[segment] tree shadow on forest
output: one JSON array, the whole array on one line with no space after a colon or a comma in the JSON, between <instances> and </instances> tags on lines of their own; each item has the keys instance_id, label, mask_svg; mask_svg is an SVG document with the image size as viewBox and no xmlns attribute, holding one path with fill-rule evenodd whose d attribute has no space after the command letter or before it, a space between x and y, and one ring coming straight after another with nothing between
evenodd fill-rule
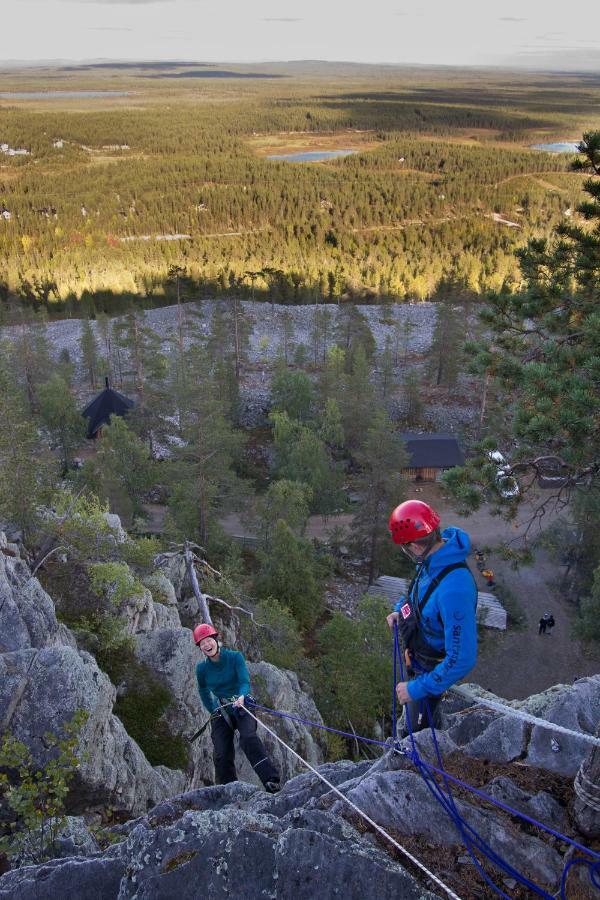
<instances>
[{"instance_id":1,"label":"tree shadow on forest","mask_svg":"<svg viewBox=\"0 0 600 900\"><path fill-rule=\"evenodd\" d=\"M540 84L538 88L515 84L499 86L497 91L490 87L484 89L460 87L455 89L450 87L446 88L414 87L399 91L369 91L322 95L315 99L323 101L373 101L404 104L416 101L435 104L447 104L453 107L457 104L467 104L476 108L483 107L509 107L513 109L536 107L548 112L555 110L559 111L565 108L572 112L579 108L597 110L598 97L590 90L558 89ZM597 83L591 83L590 87L600 87L600 78Z\"/></svg>"},{"instance_id":2,"label":"tree shadow on forest","mask_svg":"<svg viewBox=\"0 0 600 900\"><path fill-rule=\"evenodd\" d=\"M224 78L239 79L280 79L289 77L284 75L271 73L245 73L226 70L204 70L200 71L188 70L183 72L178 72L160 73L144 75L141 77L152 79L174 79L191 78L214 79Z\"/></svg>"},{"instance_id":3,"label":"tree shadow on forest","mask_svg":"<svg viewBox=\"0 0 600 900\"><path fill-rule=\"evenodd\" d=\"M372 128L429 132L435 129L443 129L449 133L455 128L481 128L505 132L521 133L536 129L556 129L556 122L551 118L534 117L502 110L494 110L487 107L427 104L421 96L413 97L399 96L387 100L388 92L367 92L363 94L353 94L324 98L320 104L322 108L334 110L339 114L347 114L349 127ZM459 101L458 94L453 101L457 105Z\"/></svg>"}]
</instances>

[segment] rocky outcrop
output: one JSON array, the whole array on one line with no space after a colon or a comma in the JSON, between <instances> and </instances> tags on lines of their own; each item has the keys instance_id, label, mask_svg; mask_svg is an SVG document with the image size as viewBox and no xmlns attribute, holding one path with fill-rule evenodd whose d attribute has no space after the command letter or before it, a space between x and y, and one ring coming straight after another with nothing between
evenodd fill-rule
<instances>
[{"instance_id":1,"label":"rocky outcrop","mask_svg":"<svg viewBox=\"0 0 600 900\"><path fill-rule=\"evenodd\" d=\"M209 729L192 747L188 773L150 766L139 746L130 738L119 719L112 714L117 691L89 653L79 649L72 633L57 621L53 602L19 556L0 553L0 680L0 725L30 746L41 766L49 759L42 735L47 731L56 732L81 708L89 715L81 735L80 752L84 757L71 798L74 812L108 805L124 814L137 815L161 799L179 793L185 786L198 787L214 782L212 747ZM180 579L175 586L162 570L151 575L141 589L125 599L116 612L135 642L135 654L168 688L173 698L164 716L171 733L189 738L206 718L197 691L194 669L199 658L190 630L181 626L176 590L183 591L184 571L173 562L172 569ZM261 702L320 723L319 712L294 675L262 662L249 665L255 691ZM325 746L320 735L314 737L306 727L285 720L281 735L314 765L323 762ZM267 734L264 741L286 779L300 771L297 763ZM260 784L242 753L238 753L239 777L256 785ZM231 614L219 626L225 640L235 640L236 620ZM120 527L119 517L112 517L111 527L118 536ZM5 537L0 536L0 549L8 547Z\"/></svg>"},{"instance_id":2,"label":"rocky outcrop","mask_svg":"<svg viewBox=\"0 0 600 900\"><path fill-rule=\"evenodd\" d=\"M82 763L74 785L72 800L73 808L80 810L109 805L129 815L140 813L163 798L184 789L185 780L183 773L150 765L138 745L128 735L119 719L112 714L116 690L90 654L78 649L72 633L57 621L53 603L21 558L0 554L0 733L9 732L31 749L35 763L44 766L51 754L44 741L45 732L59 733L63 724L71 720L77 710L85 710L88 717L81 733L79 752ZM0 536L0 548L6 547L6 541Z\"/></svg>"},{"instance_id":3,"label":"rocky outcrop","mask_svg":"<svg viewBox=\"0 0 600 900\"><path fill-rule=\"evenodd\" d=\"M53 900L58 896L76 896L80 899L125 900L136 897L192 900L201 895L219 900L236 896L249 898L274 897L283 900L313 900L314 896L329 897L340 895L352 900L375 895L382 900L395 900L399 897L427 900L436 896L414 880L403 867L338 816L325 811L296 809L282 816L253 809L248 787L239 783L222 788L216 787L192 792L159 807L131 826L125 841L91 860L55 860L49 865L16 870L0 878L0 898L18 897Z\"/></svg>"},{"instance_id":4,"label":"rocky outcrop","mask_svg":"<svg viewBox=\"0 0 600 900\"><path fill-rule=\"evenodd\" d=\"M108 677L100 671L93 657L86 652L58 646L18 651L0 655L0 716L3 730L7 730L29 747L37 764L44 767L53 753L47 749L44 739L45 732L61 733L61 726L72 719L77 710L84 710L89 717L81 733L78 755L82 762L72 790L71 804L80 811L96 807L111 806L124 813L137 814L163 798L179 791L186 785L183 773L149 765L139 746L129 737L120 721L111 713L116 692Z\"/></svg>"},{"instance_id":5,"label":"rocky outcrop","mask_svg":"<svg viewBox=\"0 0 600 900\"><path fill-rule=\"evenodd\" d=\"M66 628L58 623L53 603L36 578L32 578L29 568L19 555L19 547L15 544L9 544L4 533L0 531L0 654L23 649L56 645L67 645L75 647L75 640Z\"/></svg>"},{"instance_id":6,"label":"rocky outcrop","mask_svg":"<svg viewBox=\"0 0 600 900\"><path fill-rule=\"evenodd\" d=\"M506 701L474 685L466 686L471 693L481 699L483 706L477 705L447 717L448 736L458 749L470 756L487 759L494 762L507 762L520 759L530 766L573 778L590 750L590 743L576 736L553 731L551 727L536 725L517 717L520 711L577 732L593 735L600 721L600 674L580 679L572 685L556 685L541 693L520 701ZM514 709L517 716L508 712L504 714L485 707L486 698Z\"/></svg>"},{"instance_id":7,"label":"rocky outcrop","mask_svg":"<svg viewBox=\"0 0 600 900\"><path fill-rule=\"evenodd\" d=\"M356 813L311 772L292 778L277 796L269 796L252 785L241 782L193 790L162 802L143 816L111 830L120 843L101 854L93 854L87 859L54 860L51 864L14 871L0 878L0 898L14 896L46 900L59 889L82 898L167 900L172 897L194 898L200 895L226 899L230 896L300 898L343 896L350 900L373 896L385 898L429 898L442 895L420 874L418 881L396 860L362 827L358 831ZM471 863L459 831L432 795L408 759L401 768L396 767L397 753L390 752L375 763L334 762L318 768L322 775L412 852L432 871L467 897L470 889L464 885L464 867ZM545 842L510 816L455 797L458 812L500 856L510 861L521 873L553 893L558 889L565 860L554 841ZM506 778L492 780L484 789L490 794L522 806L528 813L543 808L562 823L565 812L546 791L531 795ZM96 882L104 893L94 893Z\"/></svg>"}]
</instances>

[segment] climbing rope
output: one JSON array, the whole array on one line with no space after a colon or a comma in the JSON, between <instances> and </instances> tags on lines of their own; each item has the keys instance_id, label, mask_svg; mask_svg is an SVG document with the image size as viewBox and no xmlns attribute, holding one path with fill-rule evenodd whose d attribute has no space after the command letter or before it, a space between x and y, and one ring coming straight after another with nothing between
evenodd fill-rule
<instances>
[{"instance_id":1,"label":"climbing rope","mask_svg":"<svg viewBox=\"0 0 600 900\"><path fill-rule=\"evenodd\" d=\"M411 743L413 748L412 759L430 793L441 805L457 829L469 854L481 877L493 891L505 900L510 900L509 896L488 876L475 853L476 849L493 864L545 900L553 900L552 896L518 871L497 853L493 849L472 826L467 823L459 812L454 801L449 781L445 772L429 704L426 698L421 703L421 711L427 713L427 720L431 728L432 737L440 772L445 786L445 793L441 786L424 766L418 752L411 723L409 706L406 707L406 719ZM399 642L397 624L394 622L394 655L398 658L402 681L405 677L402 654Z\"/></svg>"},{"instance_id":2,"label":"climbing rope","mask_svg":"<svg viewBox=\"0 0 600 900\"><path fill-rule=\"evenodd\" d=\"M447 895L455 900L460 900L459 896L451 890L448 886L413 855L390 835L335 786L321 773L301 756L278 735L255 715L249 708L245 707L248 714L264 729L322 781L326 786L348 805L364 820L417 867L438 886L445 891Z\"/></svg>"},{"instance_id":3,"label":"climbing rope","mask_svg":"<svg viewBox=\"0 0 600 900\"><path fill-rule=\"evenodd\" d=\"M402 681L404 677L403 660L395 624L394 635L394 684L392 708L393 740L384 742L340 730L249 701L245 708L255 720L359 815L401 852L438 884L451 896L456 896L451 890L331 783L253 713L247 706L293 721L396 752L411 760L421 775L428 789L446 812L458 830L469 854L482 877L491 888L505 900L509 900L508 895L497 886L485 872L474 851L478 850L491 862L537 895L549 900L553 897L515 869L489 846L471 825L465 822L457 808L450 787L451 782L473 793L484 800L544 831L594 859L578 857L569 861L563 871L560 896L564 900L568 873L574 865L585 865L589 870L590 880L595 887L600 888L600 855L568 837L453 776L445 771L429 708L425 701L439 768L421 759L414 737L408 707L405 714L413 751L399 747L396 738L396 680L399 664ZM490 702L491 707L527 720L536 725L586 739L592 738L592 743L600 743L600 738L574 731L512 708ZM481 706L488 706L487 701L473 697L465 690L455 689L458 693ZM444 787L434 778L435 773L443 779Z\"/></svg>"}]
</instances>

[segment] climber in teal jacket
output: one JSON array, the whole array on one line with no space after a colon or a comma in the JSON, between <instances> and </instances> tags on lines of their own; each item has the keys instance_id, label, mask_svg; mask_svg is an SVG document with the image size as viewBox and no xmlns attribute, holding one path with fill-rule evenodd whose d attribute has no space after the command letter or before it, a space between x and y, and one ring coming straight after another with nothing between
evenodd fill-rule
<instances>
[{"instance_id":1,"label":"climber in teal jacket","mask_svg":"<svg viewBox=\"0 0 600 900\"><path fill-rule=\"evenodd\" d=\"M250 692L250 679L244 656L241 652L224 648L220 648L217 661L213 661L208 658L196 664L196 676L199 694L202 702L207 711L212 714L221 704L221 700L233 697L246 697Z\"/></svg>"},{"instance_id":2,"label":"climber in teal jacket","mask_svg":"<svg viewBox=\"0 0 600 900\"><path fill-rule=\"evenodd\" d=\"M439 530L440 517L427 503L411 500L398 506L390 515L390 529L393 539L418 567L407 596L401 598L387 619L391 628L396 621L408 654L407 659L411 664L411 680L397 685L398 700L408 705L413 730L423 727L431 721L424 708L428 706L433 721L442 694L473 668L477 657L477 624L476 620L477 588L466 561L470 551L470 537L462 529L453 527Z\"/></svg>"},{"instance_id":3,"label":"climber in teal jacket","mask_svg":"<svg viewBox=\"0 0 600 900\"><path fill-rule=\"evenodd\" d=\"M226 784L236 780L234 735L237 729L240 737L240 746L268 793L276 793L280 788L280 776L257 734L257 721L244 710L244 702L250 693L250 678L244 657L241 652L225 648L220 645L219 634L212 624L204 623L194 627L193 639L205 658L196 664L196 678L201 701L211 716L211 734L214 750L214 760L216 780L218 784Z\"/></svg>"}]
</instances>

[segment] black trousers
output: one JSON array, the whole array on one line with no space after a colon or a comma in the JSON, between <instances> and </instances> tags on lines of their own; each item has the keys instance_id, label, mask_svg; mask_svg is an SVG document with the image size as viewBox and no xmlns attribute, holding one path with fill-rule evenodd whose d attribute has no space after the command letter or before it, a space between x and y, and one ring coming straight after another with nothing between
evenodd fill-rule
<instances>
[{"instance_id":1,"label":"black trousers","mask_svg":"<svg viewBox=\"0 0 600 900\"><path fill-rule=\"evenodd\" d=\"M419 731L425 728L429 728L432 723L435 728L438 728L440 724L441 712L440 707L442 696L429 696L421 701L411 701L405 705L405 718L404 729L408 735L408 717L410 717L410 725L413 732Z\"/></svg>"},{"instance_id":2,"label":"black trousers","mask_svg":"<svg viewBox=\"0 0 600 900\"><path fill-rule=\"evenodd\" d=\"M235 761L234 728L238 730L240 737L240 745L249 762L263 784L273 780L279 780L279 773L268 756L263 744L257 734L257 722L242 708L228 711L228 715L233 727L229 725L223 716L219 715L213 722L211 728L211 733L214 749L214 760L217 784L226 784L237 780Z\"/></svg>"}]
</instances>

